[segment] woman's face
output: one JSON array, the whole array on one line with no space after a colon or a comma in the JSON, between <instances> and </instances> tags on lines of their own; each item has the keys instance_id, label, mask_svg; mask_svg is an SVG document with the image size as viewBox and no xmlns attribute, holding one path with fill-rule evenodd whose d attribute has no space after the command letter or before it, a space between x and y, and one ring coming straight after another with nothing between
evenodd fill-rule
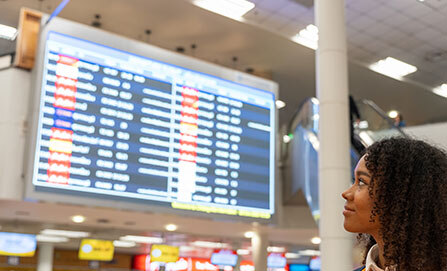
<instances>
[{"instance_id":1,"label":"woman's face","mask_svg":"<svg viewBox=\"0 0 447 271\"><path fill-rule=\"evenodd\" d=\"M355 182L349 189L342 193L342 197L346 200L345 207L343 212L344 218L344 227L347 231L355 233L365 233L374 235L378 233L379 227L380 225L377 217L374 217L374 222L371 222L371 213L373 206L373 198L370 197L368 189L371 181L371 174L366 167L365 160L365 155L359 161L355 169Z\"/></svg>"}]
</instances>

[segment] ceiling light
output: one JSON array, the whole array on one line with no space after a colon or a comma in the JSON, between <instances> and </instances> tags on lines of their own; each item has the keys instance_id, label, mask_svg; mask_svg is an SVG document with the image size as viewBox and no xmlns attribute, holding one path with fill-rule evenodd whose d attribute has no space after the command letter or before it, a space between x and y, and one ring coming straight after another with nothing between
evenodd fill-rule
<instances>
[{"instance_id":1,"label":"ceiling light","mask_svg":"<svg viewBox=\"0 0 447 271\"><path fill-rule=\"evenodd\" d=\"M60 236L72 238L82 238L87 237L91 234L87 232L76 231L60 230L49 229L45 229L41 231L41 234L44 235Z\"/></svg>"},{"instance_id":2,"label":"ceiling light","mask_svg":"<svg viewBox=\"0 0 447 271\"><path fill-rule=\"evenodd\" d=\"M127 241L139 243L158 244L163 243L163 238L159 237L138 236L132 235L127 235L120 237L121 242L122 241Z\"/></svg>"},{"instance_id":3,"label":"ceiling light","mask_svg":"<svg viewBox=\"0 0 447 271\"><path fill-rule=\"evenodd\" d=\"M299 33L292 37L292 40L302 45L315 50L318 48L318 42L319 38L318 33L318 29L315 25L311 24L306 27L306 28L301 30Z\"/></svg>"},{"instance_id":4,"label":"ceiling light","mask_svg":"<svg viewBox=\"0 0 447 271\"><path fill-rule=\"evenodd\" d=\"M316 250L312 250L308 249L307 250L303 250L298 252L299 255L304 256L319 256L321 254L320 251Z\"/></svg>"},{"instance_id":5,"label":"ceiling light","mask_svg":"<svg viewBox=\"0 0 447 271\"><path fill-rule=\"evenodd\" d=\"M447 98L447 84L442 84L442 85L435 88L433 90L434 93L440 96Z\"/></svg>"},{"instance_id":6,"label":"ceiling light","mask_svg":"<svg viewBox=\"0 0 447 271\"><path fill-rule=\"evenodd\" d=\"M226 244L218 242L200 241L195 241L194 243L193 241L193 245L198 247L211 248L216 248L214 249L228 247L228 244Z\"/></svg>"},{"instance_id":7,"label":"ceiling light","mask_svg":"<svg viewBox=\"0 0 447 271\"><path fill-rule=\"evenodd\" d=\"M180 246L179 250L181 253L185 253L189 252L197 250L196 249L196 248L189 246Z\"/></svg>"},{"instance_id":8,"label":"ceiling light","mask_svg":"<svg viewBox=\"0 0 447 271\"><path fill-rule=\"evenodd\" d=\"M169 224L165 226L165 229L168 231L176 231L178 227L176 226L178 225L173 224Z\"/></svg>"},{"instance_id":9,"label":"ceiling light","mask_svg":"<svg viewBox=\"0 0 447 271\"><path fill-rule=\"evenodd\" d=\"M287 253L286 252L285 257L289 259L294 259L299 258L303 255L296 253Z\"/></svg>"},{"instance_id":10,"label":"ceiling light","mask_svg":"<svg viewBox=\"0 0 447 271\"><path fill-rule=\"evenodd\" d=\"M391 118L396 118L397 117L399 113L395 110L392 110L388 112L388 116Z\"/></svg>"},{"instance_id":11,"label":"ceiling light","mask_svg":"<svg viewBox=\"0 0 447 271\"><path fill-rule=\"evenodd\" d=\"M237 252L237 254L241 256L248 255L250 254L250 251L247 249L238 249Z\"/></svg>"},{"instance_id":12,"label":"ceiling light","mask_svg":"<svg viewBox=\"0 0 447 271\"><path fill-rule=\"evenodd\" d=\"M17 29L13 27L1 24L0 25L0 38L6 39L9 40L13 40L16 38L17 34Z\"/></svg>"},{"instance_id":13,"label":"ceiling light","mask_svg":"<svg viewBox=\"0 0 447 271\"><path fill-rule=\"evenodd\" d=\"M36 236L36 240L39 242L57 243L67 242L70 240L66 237L59 236L55 236L47 235L40 234Z\"/></svg>"},{"instance_id":14,"label":"ceiling light","mask_svg":"<svg viewBox=\"0 0 447 271\"><path fill-rule=\"evenodd\" d=\"M268 252L278 253L282 253L286 251L287 250L283 247L281 247L269 246L267 249Z\"/></svg>"},{"instance_id":15,"label":"ceiling light","mask_svg":"<svg viewBox=\"0 0 447 271\"><path fill-rule=\"evenodd\" d=\"M74 223L82 223L87 219L84 216L80 215L74 215L76 216L72 216L71 219Z\"/></svg>"},{"instance_id":16,"label":"ceiling light","mask_svg":"<svg viewBox=\"0 0 447 271\"><path fill-rule=\"evenodd\" d=\"M248 231L244 233L244 236L247 238L253 238L255 234L253 231Z\"/></svg>"},{"instance_id":17,"label":"ceiling light","mask_svg":"<svg viewBox=\"0 0 447 271\"><path fill-rule=\"evenodd\" d=\"M396 59L391 57L387 57L386 59L379 60L379 61L370 65L369 68L372 70L387 76L400 80L402 79L402 77L415 72L417 71L417 67L414 66Z\"/></svg>"},{"instance_id":18,"label":"ceiling light","mask_svg":"<svg viewBox=\"0 0 447 271\"><path fill-rule=\"evenodd\" d=\"M193 0L193 4L204 9L236 20L242 20L242 16L255 7L254 3L244 0L222 0L218 1L214 0Z\"/></svg>"},{"instance_id":19,"label":"ceiling light","mask_svg":"<svg viewBox=\"0 0 447 271\"><path fill-rule=\"evenodd\" d=\"M312 244L315 244L316 245L321 243L321 238L319 237L313 237L311 240Z\"/></svg>"},{"instance_id":20,"label":"ceiling light","mask_svg":"<svg viewBox=\"0 0 447 271\"><path fill-rule=\"evenodd\" d=\"M123 248L135 247L136 245L136 243L131 241L124 241L120 240L116 240L112 242L115 247L125 247Z\"/></svg>"},{"instance_id":21,"label":"ceiling light","mask_svg":"<svg viewBox=\"0 0 447 271\"><path fill-rule=\"evenodd\" d=\"M286 103L280 100L276 100L275 102L277 109L281 109L285 107L286 105Z\"/></svg>"}]
</instances>

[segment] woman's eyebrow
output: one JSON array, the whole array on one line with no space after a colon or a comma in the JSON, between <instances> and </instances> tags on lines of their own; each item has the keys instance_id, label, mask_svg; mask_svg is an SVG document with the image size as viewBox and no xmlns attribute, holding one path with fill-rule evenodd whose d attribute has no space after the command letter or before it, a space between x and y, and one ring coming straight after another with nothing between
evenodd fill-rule
<instances>
[{"instance_id":1,"label":"woman's eyebrow","mask_svg":"<svg viewBox=\"0 0 447 271\"><path fill-rule=\"evenodd\" d=\"M356 171L356 175L358 176L362 175L367 177L370 178L371 178L370 174L364 171Z\"/></svg>"}]
</instances>

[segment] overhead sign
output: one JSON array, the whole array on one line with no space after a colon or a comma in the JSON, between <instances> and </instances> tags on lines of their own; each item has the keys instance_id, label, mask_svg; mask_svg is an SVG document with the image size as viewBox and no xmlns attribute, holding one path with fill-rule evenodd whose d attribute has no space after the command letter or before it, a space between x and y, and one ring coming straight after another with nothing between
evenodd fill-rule
<instances>
[{"instance_id":1,"label":"overhead sign","mask_svg":"<svg viewBox=\"0 0 447 271\"><path fill-rule=\"evenodd\" d=\"M267 259L267 264L268 268L284 268L287 264L287 260L284 253L270 253Z\"/></svg>"},{"instance_id":2,"label":"overhead sign","mask_svg":"<svg viewBox=\"0 0 447 271\"><path fill-rule=\"evenodd\" d=\"M82 239L78 255L80 260L86 260L109 261L113 260L114 250L113 241L100 240L92 239Z\"/></svg>"},{"instance_id":3,"label":"overhead sign","mask_svg":"<svg viewBox=\"0 0 447 271\"><path fill-rule=\"evenodd\" d=\"M179 258L179 247L164 245L152 245L151 250L151 262L160 262L164 263L177 262Z\"/></svg>"},{"instance_id":4,"label":"overhead sign","mask_svg":"<svg viewBox=\"0 0 447 271\"><path fill-rule=\"evenodd\" d=\"M236 251L227 249L220 249L222 250L217 250L212 254L211 259L211 263L215 265L222 266L236 266L238 258Z\"/></svg>"},{"instance_id":5,"label":"overhead sign","mask_svg":"<svg viewBox=\"0 0 447 271\"><path fill-rule=\"evenodd\" d=\"M11 256L30 257L34 256L36 248L36 239L35 235L14 233L4 232L0 232L0 255Z\"/></svg>"}]
</instances>

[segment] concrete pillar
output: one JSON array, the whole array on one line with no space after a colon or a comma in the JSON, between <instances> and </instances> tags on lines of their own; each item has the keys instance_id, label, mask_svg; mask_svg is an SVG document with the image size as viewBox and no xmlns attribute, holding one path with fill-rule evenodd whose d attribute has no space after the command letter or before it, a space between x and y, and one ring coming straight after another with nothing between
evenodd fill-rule
<instances>
[{"instance_id":1,"label":"concrete pillar","mask_svg":"<svg viewBox=\"0 0 447 271\"><path fill-rule=\"evenodd\" d=\"M268 242L268 237L266 234L259 231L255 231L253 236L252 239L252 250L253 260L254 266L256 271L267 271L267 260L268 252L267 254Z\"/></svg>"},{"instance_id":2,"label":"concrete pillar","mask_svg":"<svg viewBox=\"0 0 447 271\"><path fill-rule=\"evenodd\" d=\"M315 11L316 25L319 30L319 40L316 55L316 76L317 96L320 102L319 135L320 144L319 157L319 202L321 218L319 224L320 236L322 240L320 246L323 271L352 270L352 238L343 228L343 217L342 213L344 204L341 194L350 184L350 161L349 150L350 146L349 129L348 86L347 55L345 18L345 0L315 0Z\"/></svg>"},{"instance_id":3,"label":"concrete pillar","mask_svg":"<svg viewBox=\"0 0 447 271\"><path fill-rule=\"evenodd\" d=\"M41 243L40 245L39 243L38 258L37 267L37 271L52 271L53 269L53 260L54 248L53 244L47 243Z\"/></svg>"}]
</instances>

